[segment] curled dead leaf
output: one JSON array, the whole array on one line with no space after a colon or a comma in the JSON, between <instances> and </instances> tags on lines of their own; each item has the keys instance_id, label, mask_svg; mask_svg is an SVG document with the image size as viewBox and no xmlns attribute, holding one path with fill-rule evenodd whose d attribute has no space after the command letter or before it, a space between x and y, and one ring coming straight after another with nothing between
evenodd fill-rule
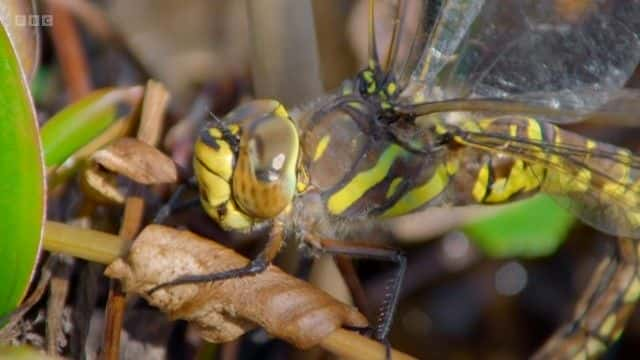
<instances>
[{"instance_id":1,"label":"curled dead leaf","mask_svg":"<svg viewBox=\"0 0 640 360\"><path fill-rule=\"evenodd\" d=\"M116 178L113 174L103 170L97 165L93 164L86 167L80 174L80 185L85 194L98 203L111 204L123 204L125 200L125 195L118 187L116 183Z\"/></svg>"},{"instance_id":2,"label":"curled dead leaf","mask_svg":"<svg viewBox=\"0 0 640 360\"><path fill-rule=\"evenodd\" d=\"M362 327L367 325L366 319L355 308L337 301L329 295L305 282L289 275L274 266L257 275L211 283L189 284L163 288L149 295L148 291L157 285L174 279L185 274L214 273L244 266L249 261L232 250L189 232L157 225L149 225L139 236L133 244L127 258L114 261L104 272L107 276L121 280L126 291L140 294L152 304L166 312L173 318L185 319L193 323L206 340L214 342L231 341L257 325L262 327L268 332L291 343L300 348L308 348L318 344L328 335L343 325Z\"/></svg>"},{"instance_id":3,"label":"curled dead leaf","mask_svg":"<svg viewBox=\"0 0 640 360\"><path fill-rule=\"evenodd\" d=\"M177 182L178 176L177 168L173 161L167 156L156 148L142 141L132 138L121 138L93 154L91 160L105 168L113 172L127 177L136 182L147 185L166 183L173 183Z\"/></svg>"}]
</instances>

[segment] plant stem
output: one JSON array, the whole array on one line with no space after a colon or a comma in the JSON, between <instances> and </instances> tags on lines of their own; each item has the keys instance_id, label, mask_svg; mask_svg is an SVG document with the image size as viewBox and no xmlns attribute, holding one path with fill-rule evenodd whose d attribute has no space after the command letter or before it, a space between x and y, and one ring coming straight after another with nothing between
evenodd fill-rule
<instances>
[{"instance_id":1,"label":"plant stem","mask_svg":"<svg viewBox=\"0 0 640 360\"><path fill-rule=\"evenodd\" d=\"M386 350L384 345L361 335L355 332L339 328L334 331L323 339L319 346L341 358L355 360L385 359ZM414 359L416 358L391 348L391 359L398 360L405 360Z\"/></svg>"},{"instance_id":2,"label":"plant stem","mask_svg":"<svg viewBox=\"0 0 640 360\"><path fill-rule=\"evenodd\" d=\"M125 254L128 246L128 242L115 235L99 231L81 228L53 221L46 221L43 239L43 246L48 251L62 253L86 260L103 264L109 264L117 258Z\"/></svg>"}]
</instances>

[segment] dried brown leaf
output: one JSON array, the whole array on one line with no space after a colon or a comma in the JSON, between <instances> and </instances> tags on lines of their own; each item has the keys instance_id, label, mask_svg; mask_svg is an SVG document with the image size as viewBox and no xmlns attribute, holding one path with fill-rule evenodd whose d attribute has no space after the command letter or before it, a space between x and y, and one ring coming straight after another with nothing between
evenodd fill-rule
<instances>
[{"instance_id":1,"label":"dried brown leaf","mask_svg":"<svg viewBox=\"0 0 640 360\"><path fill-rule=\"evenodd\" d=\"M116 204L123 204L125 200L125 196L115 183L115 175L101 169L94 164L94 165L86 167L82 172L80 178L80 184L85 194L89 196L93 200L99 203Z\"/></svg>"},{"instance_id":2,"label":"dried brown leaf","mask_svg":"<svg viewBox=\"0 0 640 360\"><path fill-rule=\"evenodd\" d=\"M148 291L157 285L174 279L184 274L196 274L218 272L245 266L249 261L232 250L189 232L152 224L144 229L134 243L127 258L114 261L105 272L107 276L122 280L125 290L141 295L174 318L184 319L192 322L206 340L214 342L231 341L257 325L261 326L272 335L286 340L300 348L307 348L316 345L332 332L343 325L362 327L367 325L366 319L354 308L336 300L329 295L303 281L289 275L274 266L269 266L267 270L257 275L211 283L181 285L160 289L149 296Z\"/></svg>"},{"instance_id":3,"label":"dried brown leaf","mask_svg":"<svg viewBox=\"0 0 640 360\"><path fill-rule=\"evenodd\" d=\"M154 147L142 141L131 138L121 138L104 148L94 153L90 159L105 168L113 172L127 177L136 182L147 185L166 183L173 183L177 182L178 174L177 168L173 161L163 153Z\"/></svg>"}]
</instances>

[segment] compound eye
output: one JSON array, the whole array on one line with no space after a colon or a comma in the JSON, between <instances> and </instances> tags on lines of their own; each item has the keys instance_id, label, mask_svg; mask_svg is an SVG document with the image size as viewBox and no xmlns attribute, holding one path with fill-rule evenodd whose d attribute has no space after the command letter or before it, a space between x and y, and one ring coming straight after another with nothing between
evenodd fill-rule
<instances>
[{"instance_id":1,"label":"compound eye","mask_svg":"<svg viewBox=\"0 0 640 360\"><path fill-rule=\"evenodd\" d=\"M290 121L276 116L270 116L257 121L255 127L249 131L249 140L248 147L253 169L256 179L262 182L267 183L275 182L287 177L289 172L297 159L298 146L297 135Z\"/></svg>"},{"instance_id":2,"label":"compound eye","mask_svg":"<svg viewBox=\"0 0 640 360\"><path fill-rule=\"evenodd\" d=\"M295 126L282 106L278 104L272 110L244 123L237 163L233 179L234 197L242 209L256 217L269 218L276 216L290 203L295 193L296 178L296 167L299 151L299 143L298 136Z\"/></svg>"}]
</instances>

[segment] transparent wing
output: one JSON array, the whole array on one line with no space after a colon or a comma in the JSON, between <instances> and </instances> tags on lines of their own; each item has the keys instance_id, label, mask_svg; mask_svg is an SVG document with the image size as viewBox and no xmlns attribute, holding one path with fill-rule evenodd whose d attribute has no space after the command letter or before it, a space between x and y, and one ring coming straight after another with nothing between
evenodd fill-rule
<instances>
[{"instance_id":1,"label":"transparent wing","mask_svg":"<svg viewBox=\"0 0 640 360\"><path fill-rule=\"evenodd\" d=\"M410 66L405 68L404 74L411 73L409 91L414 93L418 96L426 95L426 84L434 84L436 77L446 65L454 60L457 52L468 32L470 27L480 12L486 0L442 0L438 1L428 1L424 8L423 26L418 28L418 32L415 37L409 61ZM419 98L419 101L424 101L424 98Z\"/></svg>"},{"instance_id":2,"label":"transparent wing","mask_svg":"<svg viewBox=\"0 0 640 360\"><path fill-rule=\"evenodd\" d=\"M533 117L542 120L555 123L568 123L586 121L595 124L626 126L637 126L640 122L640 89L623 88L609 91L602 91L584 92L582 97L578 97L573 91L576 106L572 108L561 108L549 106L544 100L552 100L551 98L539 93L535 94L529 93L524 101L498 98L480 98L452 99L440 101L410 104L399 104L396 108L397 112L418 116L456 111L475 112L480 112L486 116L510 114L516 114ZM602 103L598 106L578 107L578 103L585 100L589 96L597 97Z\"/></svg>"},{"instance_id":3,"label":"transparent wing","mask_svg":"<svg viewBox=\"0 0 640 360\"><path fill-rule=\"evenodd\" d=\"M586 139L576 135L564 136L562 142L552 143L511 136L502 133L480 132L468 132L461 130L459 134L469 146L475 147L488 151L500 152L524 160L533 165L529 169L533 176L537 176L542 182L541 191L553 195L562 204L585 222L602 231L613 235L628 236L640 239L640 158L623 149L604 143L591 143L591 148L586 147Z\"/></svg>"},{"instance_id":4,"label":"transparent wing","mask_svg":"<svg viewBox=\"0 0 640 360\"><path fill-rule=\"evenodd\" d=\"M612 90L621 88L633 72L640 60L640 0L582 1L579 10L562 11L557 0L450 0L442 9L430 38L404 92L405 101L438 100L456 98L476 98L485 97L515 99L549 107L586 113L612 100L610 95ZM458 29L455 31L438 31L438 29ZM454 11L465 8L468 12ZM476 6L481 6L476 15Z\"/></svg>"}]
</instances>

